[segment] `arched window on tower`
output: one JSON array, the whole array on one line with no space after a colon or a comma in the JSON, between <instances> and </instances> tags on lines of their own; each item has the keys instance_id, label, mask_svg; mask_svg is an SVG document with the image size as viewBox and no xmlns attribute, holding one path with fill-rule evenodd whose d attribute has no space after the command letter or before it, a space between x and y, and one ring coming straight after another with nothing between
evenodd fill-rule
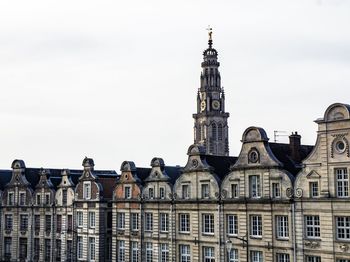
<instances>
[{"instance_id":1,"label":"arched window on tower","mask_svg":"<svg viewBox=\"0 0 350 262\"><path fill-rule=\"evenodd\" d=\"M212 138L213 140L217 140L217 127L216 123L212 123L211 127L212 131Z\"/></svg>"},{"instance_id":2,"label":"arched window on tower","mask_svg":"<svg viewBox=\"0 0 350 262\"><path fill-rule=\"evenodd\" d=\"M218 140L220 140L220 142L223 138L223 127L221 123L219 123L218 126Z\"/></svg>"},{"instance_id":3,"label":"arched window on tower","mask_svg":"<svg viewBox=\"0 0 350 262\"><path fill-rule=\"evenodd\" d=\"M204 123L200 128L201 136L201 140L204 140L205 138L205 128Z\"/></svg>"}]
</instances>

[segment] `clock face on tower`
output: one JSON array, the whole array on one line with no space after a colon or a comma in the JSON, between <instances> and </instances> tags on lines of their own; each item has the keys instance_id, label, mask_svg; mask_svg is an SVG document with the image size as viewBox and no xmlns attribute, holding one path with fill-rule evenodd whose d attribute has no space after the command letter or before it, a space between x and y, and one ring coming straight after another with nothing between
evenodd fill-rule
<instances>
[{"instance_id":1,"label":"clock face on tower","mask_svg":"<svg viewBox=\"0 0 350 262\"><path fill-rule=\"evenodd\" d=\"M201 112L205 110L206 106L206 102L204 101L202 101L200 106L201 108Z\"/></svg>"},{"instance_id":2,"label":"clock face on tower","mask_svg":"<svg viewBox=\"0 0 350 262\"><path fill-rule=\"evenodd\" d=\"M219 110L220 108L220 102L217 100L213 100L212 103L212 108L215 110Z\"/></svg>"}]
</instances>

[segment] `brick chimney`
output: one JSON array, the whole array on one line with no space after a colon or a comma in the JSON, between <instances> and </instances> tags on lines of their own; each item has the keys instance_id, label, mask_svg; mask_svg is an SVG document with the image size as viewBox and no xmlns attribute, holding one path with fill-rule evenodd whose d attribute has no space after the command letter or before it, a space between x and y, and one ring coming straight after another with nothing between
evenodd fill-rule
<instances>
[{"instance_id":1,"label":"brick chimney","mask_svg":"<svg viewBox=\"0 0 350 262\"><path fill-rule=\"evenodd\" d=\"M300 146L301 148L301 137L297 132L293 133L292 131L292 133L289 137L289 142L291 157L296 163L300 163L301 161Z\"/></svg>"}]
</instances>

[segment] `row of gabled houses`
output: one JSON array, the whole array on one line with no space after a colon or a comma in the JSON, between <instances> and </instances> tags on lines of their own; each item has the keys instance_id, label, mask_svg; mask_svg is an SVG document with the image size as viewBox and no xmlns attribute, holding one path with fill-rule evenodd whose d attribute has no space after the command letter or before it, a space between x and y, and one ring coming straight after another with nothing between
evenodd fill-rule
<instances>
[{"instance_id":1,"label":"row of gabled houses","mask_svg":"<svg viewBox=\"0 0 350 262\"><path fill-rule=\"evenodd\" d=\"M152 159L150 168L140 168L130 161L123 162L119 173L112 170L95 170L92 158L83 159L83 170L64 170L27 168L22 160L13 161L11 170L0 170L1 205L0 210L0 261L86 261L179 262L202 261L206 262L223 261L233 262L244 261L259 262L266 261L287 262L294 261L321 262L327 261L348 262L350 258L350 224L349 179L350 156L349 151L350 129L350 106L342 104L333 104L326 111L324 117L316 121L319 128L315 147L302 145L300 135L292 133L289 144L271 143L262 127L249 127L243 134L241 151L238 157L205 155L203 146L195 144L188 149L188 161L184 167L166 166L162 158Z\"/></svg>"}]
</instances>

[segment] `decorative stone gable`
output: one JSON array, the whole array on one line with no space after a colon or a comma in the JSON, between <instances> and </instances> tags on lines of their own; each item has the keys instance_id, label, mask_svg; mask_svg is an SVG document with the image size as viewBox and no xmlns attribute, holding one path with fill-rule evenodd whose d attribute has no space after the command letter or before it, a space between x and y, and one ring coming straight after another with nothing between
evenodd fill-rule
<instances>
[{"instance_id":1,"label":"decorative stone gable","mask_svg":"<svg viewBox=\"0 0 350 262\"><path fill-rule=\"evenodd\" d=\"M25 164L23 160L14 160L12 163L11 168L13 169L11 181L6 185L6 187L17 186L29 186L29 182L27 180L25 176L25 168L26 168Z\"/></svg>"},{"instance_id":2,"label":"decorative stone gable","mask_svg":"<svg viewBox=\"0 0 350 262\"><path fill-rule=\"evenodd\" d=\"M134 162L130 161L124 161L121 166L120 171L121 171L121 175L114 190L114 194L113 195L114 199L139 199L141 196L141 186L139 178L137 176L136 172L137 170Z\"/></svg>"},{"instance_id":3,"label":"decorative stone gable","mask_svg":"<svg viewBox=\"0 0 350 262\"><path fill-rule=\"evenodd\" d=\"M94 163L93 159L85 157L82 164L83 168L84 168L82 176L79 178L79 182L76 187L75 192L75 198L78 200L90 201L91 200L100 200L102 187L98 182L98 177L93 173L94 169Z\"/></svg>"},{"instance_id":4,"label":"decorative stone gable","mask_svg":"<svg viewBox=\"0 0 350 262\"><path fill-rule=\"evenodd\" d=\"M165 166L164 162L162 158L153 158L151 162L151 166L152 168L150 172L150 174L145 180L146 182L159 181L168 181L169 179L168 175L166 173L164 168Z\"/></svg>"},{"instance_id":5,"label":"decorative stone gable","mask_svg":"<svg viewBox=\"0 0 350 262\"><path fill-rule=\"evenodd\" d=\"M190 146L187 153L188 157L188 161L183 171L185 173L189 172L202 171L209 171L209 172L213 170L211 166L210 167L203 156L205 155L206 151L204 147L203 146L194 144Z\"/></svg>"},{"instance_id":6,"label":"decorative stone gable","mask_svg":"<svg viewBox=\"0 0 350 262\"><path fill-rule=\"evenodd\" d=\"M269 139L264 129L257 127L249 127L244 131L242 138L242 148L238 160L232 168L234 169L245 168L268 167L281 167L282 163L278 160L272 152L268 143Z\"/></svg>"}]
</instances>

